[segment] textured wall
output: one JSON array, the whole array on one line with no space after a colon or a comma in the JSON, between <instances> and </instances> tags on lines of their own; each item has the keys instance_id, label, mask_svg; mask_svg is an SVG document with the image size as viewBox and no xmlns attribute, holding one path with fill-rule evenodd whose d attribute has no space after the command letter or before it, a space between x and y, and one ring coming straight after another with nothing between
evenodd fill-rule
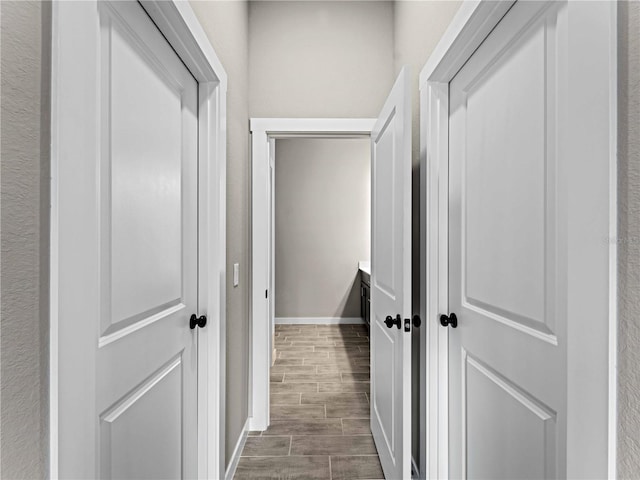
<instances>
[{"instance_id":1,"label":"textured wall","mask_svg":"<svg viewBox=\"0 0 640 480\"><path fill-rule=\"evenodd\" d=\"M282 139L276 141L275 182L275 317L360 317L360 278L357 267L358 261L370 259L370 143L368 139Z\"/></svg>"},{"instance_id":2,"label":"textured wall","mask_svg":"<svg viewBox=\"0 0 640 480\"><path fill-rule=\"evenodd\" d=\"M407 1L401 0L394 2L394 67L396 76L404 65L410 65L412 70L412 112L413 116L412 131L412 250L413 265L412 278L414 312L419 312L420 289L420 208L420 176L419 83L419 75L426 62L459 8L461 1ZM414 330L412 340L412 369L413 385L419 385L421 373L420 354L420 330ZM420 467L420 455L424 448L419 442L419 429L415 427L412 431L412 456ZM412 391L412 424L420 425L419 407L420 407L419 389L415 387Z\"/></svg>"},{"instance_id":3,"label":"textured wall","mask_svg":"<svg viewBox=\"0 0 640 480\"><path fill-rule=\"evenodd\" d=\"M640 477L640 1L619 3L619 203L619 369L618 468L619 478L636 479Z\"/></svg>"},{"instance_id":4,"label":"textured wall","mask_svg":"<svg viewBox=\"0 0 640 480\"><path fill-rule=\"evenodd\" d=\"M393 8L391 2L325 1L250 1L250 86L250 116L255 117L376 117L393 83Z\"/></svg>"},{"instance_id":5,"label":"textured wall","mask_svg":"<svg viewBox=\"0 0 640 480\"><path fill-rule=\"evenodd\" d=\"M248 101L248 20L247 3L243 1L192 1L191 5L209 38L228 75L227 136L227 294L226 311L227 315L226 406L226 459L228 464L248 415L249 343L249 239L248 235L249 215L249 162ZM240 285L233 288L233 263L240 263Z\"/></svg>"},{"instance_id":6,"label":"textured wall","mask_svg":"<svg viewBox=\"0 0 640 480\"><path fill-rule=\"evenodd\" d=\"M47 469L48 401L48 281L49 127L49 76L50 8L37 2L1 1L0 8L1 133L1 193L0 206L1 252L0 399L0 462L2 479L28 479L43 478Z\"/></svg>"}]
</instances>

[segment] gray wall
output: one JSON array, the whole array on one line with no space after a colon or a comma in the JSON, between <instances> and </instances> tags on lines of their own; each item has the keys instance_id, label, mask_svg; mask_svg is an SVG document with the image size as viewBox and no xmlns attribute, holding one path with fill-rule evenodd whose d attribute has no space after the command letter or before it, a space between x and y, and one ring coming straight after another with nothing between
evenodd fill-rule
<instances>
[{"instance_id":1,"label":"gray wall","mask_svg":"<svg viewBox=\"0 0 640 480\"><path fill-rule=\"evenodd\" d=\"M404 65L410 65L412 74L412 189L412 248L414 265L419 265L420 241L420 172L420 138L419 121L420 117L419 102L419 74L440 39L458 10L461 3L460 1L427 1L402 0L394 2L394 76L398 74ZM414 268L412 274L414 307L417 311L419 307L420 289L419 268Z\"/></svg>"},{"instance_id":2,"label":"gray wall","mask_svg":"<svg viewBox=\"0 0 640 480\"><path fill-rule=\"evenodd\" d=\"M360 317L360 278L357 265L358 261L370 259L370 139L282 139L276 141L275 182L275 317Z\"/></svg>"},{"instance_id":3,"label":"gray wall","mask_svg":"<svg viewBox=\"0 0 640 480\"><path fill-rule=\"evenodd\" d=\"M620 2L619 7L619 181L619 338L618 443L618 468L619 478L636 479L640 476L640 2Z\"/></svg>"},{"instance_id":4,"label":"gray wall","mask_svg":"<svg viewBox=\"0 0 640 480\"><path fill-rule=\"evenodd\" d=\"M421 70L460 6L460 1L395 1L394 6L394 68L396 76L404 64L409 64L412 69L412 111L413 115L412 130L412 255L413 261L412 282L413 290L412 295L414 312L419 313L420 288L420 214L420 175L419 84L419 75ZM420 331L414 329L412 339L412 371L413 385L419 385L421 376L420 349ZM412 391L412 425L420 425L420 390L416 387ZM419 467L421 461L420 456L425 447L420 444L418 427L412 430L412 455Z\"/></svg>"},{"instance_id":5,"label":"gray wall","mask_svg":"<svg viewBox=\"0 0 640 480\"><path fill-rule=\"evenodd\" d=\"M0 399L0 465L2 478L43 478L47 469L48 435L48 293L49 117L49 78L50 6L36 2L2 1L0 7L1 132L0 203L1 254Z\"/></svg>"},{"instance_id":6,"label":"gray wall","mask_svg":"<svg viewBox=\"0 0 640 480\"><path fill-rule=\"evenodd\" d=\"M192 7L205 30L228 75L227 134L227 298L226 307L227 318L226 337L226 455L227 465L237 443L248 416L249 376L249 235L249 145L248 122L248 7L245 1L217 1L213 2L191 1ZM240 263L240 282L238 287L233 287L233 263Z\"/></svg>"},{"instance_id":7,"label":"gray wall","mask_svg":"<svg viewBox=\"0 0 640 480\"><path fill-rule=\"evenodd\" d=\"M255 117L376 117L393 83L393 2L323 1L250 1L249 14L250 116Z\"/></svg>"}]
</instances>

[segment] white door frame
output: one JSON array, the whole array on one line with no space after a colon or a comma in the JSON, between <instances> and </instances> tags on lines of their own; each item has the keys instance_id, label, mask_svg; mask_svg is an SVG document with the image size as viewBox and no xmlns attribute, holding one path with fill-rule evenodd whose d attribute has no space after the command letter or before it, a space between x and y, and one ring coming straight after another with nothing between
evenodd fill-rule
<instances>
[{"instance_id":1,"label":"white door frame","mask_svg":"<svg viewBox=\"0 0 640 480\"><path fill-rule=\"evenodd\" d=\"M272 363L272 335L274 323L274 275L271 266L274 257L273 242L269 235L271 221L274 217L274 212L269 207L274 190L273 182L269 180L269 169L273 164L274 140L278 138L334 138L369 137L376 120L367 118L250 118L250 130L252 135L251 218L251 319L251 361L250 418L249 429L264 431L270 423L269 396L269 370ZM268 290L268 298L264 295Z\"/></svg>"},{"instance_id":2,"label":"white door frame","mask_svg":"<svg viewBox=\"0 0 640 480\"><path fill-rule=\"evenodd\" d=\"M424 214L421 223L421 315L425 320L426 347L421 353L421 363L424 367L421 389L421 425L421 438L427 438L422 451L420 469L428 479L448 478L448 330L438 326L438 313L448 313L448 166L449 82L515 2L511 1L497 2L464 2L420 74L421 203ZM617 258L616 236L617 232L617 89L617 19L615 2L590 2L589 11L569 2L570 34L588 42L593 51L589 63L569 60L570 75L581 80L576 96L595 91L608 91L607 99L600 97L591 104L575 102L571 119L590 118L602 126L600 136L589 140L589 147L605 153L602 160L608 163L609 178L603 181L605 192L601 198L608 197L609 226L608 237L601 240L609 243L607 272L603 279L609 287L608 337L602 338L587 334L571 345L569 351L568 401L573 415L567 428L567 472L584 472L579 462L589 465L587 449L581 447L576 426L595 416L601 421L606 453L598 447L597 457L606 459L609 478L616 478L616 450ZM591 326L570 316L568 323L574 330L589 331ZM580 402L580 398L590 398L589 393L598 398L597 408ZM581 376L580 363L587 364L589 374ZM606 365L593 359L609 359ZM598 392L608 392L608 398L603 398ZM580 245L577 239L572 245Z\"/></svg>"},{"instance_id":3,"label":"white door frame","mask_svg":"<svg viewBox=\"0 0 640 480\"><path fill-rule=\"evenodd\" d=\"M224 478L225 385L226 263L226 108L227 74L188 2L173 0L144 0L140 3L198 82L198 171L198 245L198 314L208 314L207 328L198 330L198 478ZM52 9L51 171L50 332L50 427L49 474L52 479L58 478L60 455L69 454L69 449L59 447L73 437L92 441L97 438L94 425L82 425L83 432L60 428L59 418L74 412L80 416L95 396L92 389L95 372L93 359L87 358L87 369L76 364L81 343L99 342L93 329L74 324L59 314L59 306L72 301L60 288L64 278L60 273L60 247L69 241L65 221L70 214L60 207L60 199L70 194L68 185L84 179L73 169L80 162L95 158L96 124L79 125L78 119L96 118L98 110L97 102L81 101L87 98L98 98L98 72L88 71L83 65L84 60L93 58L99 51L95 24L98 13L97 0L81 2L54 1ZM59 371L73 374L78 381L73 384L59 382ZM78 460L89 466L96 459Z\"/></svg>"}]
</instances>

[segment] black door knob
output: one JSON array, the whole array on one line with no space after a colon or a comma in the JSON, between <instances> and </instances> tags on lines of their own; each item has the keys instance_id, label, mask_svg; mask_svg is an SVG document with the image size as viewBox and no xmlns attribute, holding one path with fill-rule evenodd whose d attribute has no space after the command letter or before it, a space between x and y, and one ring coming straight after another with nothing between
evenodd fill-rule
<instances>
[{"instance_id":1,"label":"black door knob","mask_svg":"<svg viewBox=\"0 0 640 480\"><path fill-rule=\"evenodd\" d=\"M391 316L387 316L384 322L388 328L392 328L395 324L399 330L401 327L402 320L400 315L398 314L394 320Z\"/></svg>"},{"instance_id":2,"label":"black door knob","mask_svg":"<svg viewBox=\"0 0 640 480\"><path fill-rule=\"evenodd\" d=\"M194 314L192 314L190 318L190 329L195 329L196 326L202 328L206 325L207 321L207 319L205 315L200 316L199 318Z\"/></svg>"},{"instance_id":3,"label":"black door knob","mask_svg":"<svg viewBox=\"0 0 640 480\"><path fill-rule=\"evenodd\" d=\"M450 326L453 328L456 328L458 324L457 317L455 313L452 313L448 316L444 314L443 313L440 317L440 321L441 325L445 327Z\"/></svg>"}]
</instances>

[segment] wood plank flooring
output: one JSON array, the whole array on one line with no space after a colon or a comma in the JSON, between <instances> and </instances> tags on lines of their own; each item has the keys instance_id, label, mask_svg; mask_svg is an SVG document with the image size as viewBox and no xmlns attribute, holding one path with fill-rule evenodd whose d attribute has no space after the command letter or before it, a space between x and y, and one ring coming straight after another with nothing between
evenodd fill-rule
<instances>
[{"instance_id":1,"label":"wood plank flooring","mask_svg":"<svg viewBox=\"0 0 640 480\"><path fill-rule=\"evenodd\" d=\"M369 425L369 339L365 325L276 325L275 343L277 358L271 370L271 424L266 432L250 432L236 471L234 479L384 479Z\"/></svg>"}]
</instances>

